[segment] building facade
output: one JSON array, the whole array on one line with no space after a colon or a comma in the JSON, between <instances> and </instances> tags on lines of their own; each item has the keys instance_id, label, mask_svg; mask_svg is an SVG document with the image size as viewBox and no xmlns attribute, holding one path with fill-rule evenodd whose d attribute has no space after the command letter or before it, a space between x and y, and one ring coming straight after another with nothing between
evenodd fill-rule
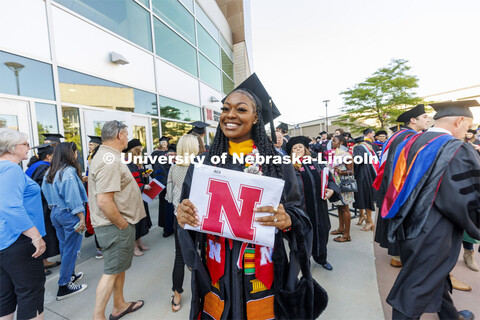
<instances>
[{"instance_id":1,"label":"building facade","mask_svg":"<svg viewBox=\"0 0 480 320\"><path fill-rule=\"evenodd\" d=\"M247 36L238 37L239 30L248 30L249 12L244 10L250 4L245 0L116 0L95 1L91 0L5 0L0 3L0 126L19 130L29 135L31 146L43 143L42 133L62 133L67 140L77 143L82 166L88 154L88 135L99 135L104 122L115 119L128 124L129 138L138 138L150 154L162 135L173 137L173 142L191 128L188 123L199 120L208 122L206 142L213 138L222 98L250 74L251 57Z\"/></svg>"}]
</instances>

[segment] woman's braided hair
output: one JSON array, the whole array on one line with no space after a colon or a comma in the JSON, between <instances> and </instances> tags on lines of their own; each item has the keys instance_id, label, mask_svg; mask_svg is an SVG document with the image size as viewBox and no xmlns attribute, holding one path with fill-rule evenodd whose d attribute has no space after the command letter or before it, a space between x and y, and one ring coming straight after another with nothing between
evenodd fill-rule
<instances>
[{"instance_id":1,"label":"woman's braided hair","mask_svg":"<svg viewBox=\"0 0 480 320\"><path fill-rule=\"evenodd\" d=\"M251 93L246 90L240 88L233 91L229 94L236 93L240 93L246 96L253 102L258 119L257 123L252 125L251 132L251 137L257 148L261 156L276 156L278 154L274 147L273 142L269 139L265 130L265 124L262 116L261 107L257 104L256 100ZM229 139L224 134L219 125L217 130L207 157L210 162L211 157L215 155L220 156L224 153L227 153L227 160L225 164L232 164L232 156L228 155L229 143ZM276 165L272 163L272 159L271 158L268 164L265 163L261 165L263 175L278 178L282 178L282 169L280 165ZM217 166L224 167L225 165L221 163Z\"/></svg>"}]
</instances>

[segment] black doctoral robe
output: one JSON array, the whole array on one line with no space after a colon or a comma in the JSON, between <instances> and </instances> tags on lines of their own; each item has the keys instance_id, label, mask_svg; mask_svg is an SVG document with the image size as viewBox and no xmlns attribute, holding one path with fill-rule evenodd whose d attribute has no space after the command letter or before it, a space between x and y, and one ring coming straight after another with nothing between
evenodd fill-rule
<instances>
[{"instance_id":1,"label":"black doctoral robe","mask_svg":"<svg viewBox=\"0 0 480 320\"><path fill-rule=\"evenodd\" d=\"M290 215L292 223L292 230L285 233L280 231L275 234L275 246L272 257L274 268L274 279L272 287L274 298L274 313L276 319L297 318L308 318L313 316L304 307L306 301L312 300L314 298L303 290L294 291L299 284L298 276L300 269L306 267L309 271L307 252L311 251L312 242L311 225L310 221L301 208L301 200L294 170L292 165L282 165L285 184L281 202L284 206L286 212ZM191 282L192 297L190 314L189 319L213 319L203 311L205 296L211 292L223 299L224 303L221 319L247 319L246 302L246 297L262 299L267 294L272 294L272 290L255 292L253 285L249 280L251 276L246 276L243 269L239 269L236 264L241 250L242 242L233 240L231 249L226 239L225 252L225 274L219 279L218 290L213 286L206 263L206 234L186 230L178 226L178 236L186 266L192 268ZM315 303L310 305L318 315L325 309L328 299L327 293L320 287L315 287ZM189 197L194 166L190 166L185 178L182 191L181 200ZM243 164L230 164L225 167L232 170L243 171ZM289 244L289 254L285 248L285 239ZM299 257L303 256L305 264L299 263ZM201 248L201 254L198 253L197 248Z\"/></svg>"},{"instance_id":2,"label":"black doctoral robe","mask_svg":"<svg viewBox=\"0 0 480 320\"><path fill-rule=\"evenodd\" d=\"M358 164L354 163L354 173L357 184L358 192L354 192L355 201L353 207L357 209L364 209L375 210L375 203L376 191L372 185L376 177L375 171L371 164L366 163L362 163ZM365 149L367 146L356 145L353 150L353 155L354 157L358 156L364 159L369 159L370 153Z\"/></svg>"},{"instance_id":3,"label":"black doctoral robe","mask_svg":"<svg viewBox=\"0 0 480 320\"><path fill-rule=\"evenodd\" d=\"M48 204L42 192L41 194L46 234L43 238L46 244L46 250L41 256L42 259L46 259L60 254L59 246L59 242L56 235L56 230L52 224L50 216L51 210L48 206ZM43 178L50 166L46 164L42 164L32 173L31 179L35 181L40 187L42 186Z\"/></svg>"},{"instance_id":4,"label":"black doctoral robe","mask_svg":"<svg viewBox=\"0 0 480 320\"><path fill-rule=\"evenodd\" d=\"M171 165L167 163L162 165L159 161L155 161L152 165L153 171L152 178L155 178L165 186L165 188L159 195L158 225L159 226L164 228L164 233L169 234L173 233L173 227L174 209L173 205L165 200L166 193L166 189L168 174ZM152 158L156 156L167 156L167 151L156 150L151 154Z\"/></svg>"},{"instance_id":5,"label":"black doctoral robe","mask_svg":"<svg viewBox=\"0 0 480 320\"><path fill-rule=\"evenodd\" d=\"M327 200L322 199L321 194L322 181L321 177L321 173L325 166L314 162L311 164L302 164L301 171L295 170L300 193L302 208L310 219L313 229L313 240L312 255L315 262L324 265L327 261L327 244L331 225L329 217ZM341 191L335 182L331 174L328 175L328 188L335 191L330 200L334 202L340 200Z\"/></svg>"},{"instance_id":6,"label":"black doctoral robe","mask_svg":"<svg viewBox=\"0 0 480 320\"><path fill-rule=\"evenodd\" d=\"M480 158L474 149L454 138L440 148L434 162L396 215L389 223L389 239L398 241L403 266L387 298L387 302L395 309L412 318L420 317L424 313L439 312L443 301L450 299L446 287L451 293L451 285L449 275L458 260L464 230L473 238L480 239ZM413 145L407 161L407 166L411 163L413 155L430 140L441 133L426 131Z\"/></svg>"},{"instance_id":7,"label":"black doctoral robe","mask_svg":"<svg viewBox=\"0 0 480 320\"><path fill-rule=\"evenodd\" d=\"M389 148L387 158L385 164L385 168L382 182L379 189L376 193L377 204L378 210L374 241L378 243L383 248L388 249L388 254L391 256L399 256L398 245L394 242L388 242L388 226L389 220L383 219L380 214L385 195L393 174L392 169L394 160L395 152L399 144L409 137L415 134L412 130L409 131L404 129L405 131L399 134L392 142Z\"/></svg>"},{"instance_id":8,"label":"black doctoral robe","mask_svg":"<svg viewBox=\"0 0 480 320\"><path fill-rule=\"evenodd\" d=\"M142 237L148 234L149 230L152 226L152 223L149 211L149 206L144 200L143 202L146 214L146 217L142 218L135 226L136 230L136 234L135 241ZM145 171L145 169L141 169L134 163L133 162L126 164L135 179L142 193L144 188L149 182L148 177L144 177L143 174Z\"/></svg>"}]
</instances>

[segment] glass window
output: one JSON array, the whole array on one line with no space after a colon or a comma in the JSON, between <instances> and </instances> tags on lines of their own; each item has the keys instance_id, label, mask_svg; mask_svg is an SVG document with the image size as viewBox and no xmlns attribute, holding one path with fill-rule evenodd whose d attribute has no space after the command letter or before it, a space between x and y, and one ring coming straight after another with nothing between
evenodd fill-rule
<instances>
[{"instance_id":1,"label":"glass window","mask_svg":"<svg viewBox=\"0 0 480 320\"><path fill-rule=\"evenodd\" d=\"M193 0L180 0L180 2L182 2L192 13L194 10Z\"/></svg>"},{"instance_id":2,"label":"glass window","mask_svg":"<svg viewBox=\"0 0 480 320\"><path fill-rule=\"evenodd\" d=\"M35 106L38 132L40 143L41 145L44 141L43 133L59 133L57 118L57 110L55 105L35 102Z\"/></svg>"},{"instance_id":3,"label":"glass window","mask_svg":"<svg viewBox=\"0 0 480 320\"><path fill-rule=\"evenodd\" d=\"M222 37L224 36L220 36L221 42L220 40L221 46L221 47L225 52L232 61L233 59L233 52L226 40Z\"/></svg>"},{"instance_id":4,"label":"glass window","mask_svg":"<svg viewBox=\"0 0 480 320\"><path fill-rule=\"evenodd\" d=\"M83 171L85 167L84 166L81 133L79 112L78 108L71 107L67 107L63 106L62 108L63 122L65 141L68 142L74 142L77 147L78 159L80 162L82 170Z\"/></svg>"},{"instance_id":5,"label":"glass window","mask_svg":"<svg viewBox=\"0 0 480 320\"><path fill-rule=\"evenodd\" d=\"M193 47L175 33L164 24L155 18L154 20L155 42L156 54L193 75L198 77L197 68L196 49Z\"/></svg>"},{"instance_id":6,"label":"glass window","mask_svg":"<svg viewBox=\"0 0 480 320\"><path fill-rule=\"evenodd\" d=\"M58 69L59 77L60 96L62 101L72 103L105 108L113 110L125 111L158 116L158 111L155 94L129 87L113 82L59 67Z\"/></svg>"},{"instance_id":7,"label":"glass window","mask_svg":"<svg viewBox=\"0 0 480 320\"><path fill-rule=\"evenodd\" d=\"M224 74L222 74L223 76L223 93L227 95L228 94L233 91L234 87L234 83Z\"/></svg>"},{"instance_id":8,"label":"glass window","mask_svg":"<svg viewBox=\"0 0 480 320\"><path fill-rule=\"evenodd\" d=\"M187 121L196 121L201 120L201 111L199 107L178 101L161 96L159 96L160 112L161 116L167 118L171 119L175 119Z\"/></svg>"},{"instance_id":9,"label":"glass window","mask_svg":"<svg viewBox=\"0 0 480 320\"><path fill-rule=\"evenodd\" d=\"M222 49L222 69L232 80L234 74L233 63L225 53Z\"/></svg>"},{"instance_id":10,"label":"glass window","mask_svg":"<svg viewBox=\"0 0 480 320\"><path fill-rule=\"evenodd\" d=\"M13 115L4 114L0 114L0 129L3 128L7 128L9 129L18 131L19 129L17 116Z\"/></svg>"},{"instance_id":11,"label":"glass window","mask_svg":"<svg viewBox=\"0 0 480 320\"><path fill-rule=\"evenodd\" d=\"M0 52L0 92L8 94L25 96L51 100L55 100L54 88L53 83L52 66L49 64L30 59L20 56L1 51Z\"/></svg>"},{"instance_id":12,"label":"glass window","mask_svg":"<svg viewBox=\"0 0 480 320\"><path fill-rule=\"evenodd\" d=\"M195 21L193 16L177 0L152 0L153 9L154 13L158 15L165 21L173 28L181 34L187 39L195 45L195 27L194 25Z\"/></svg>"},{"instance_id":13,"label":"glass window","mask_svg":"<svg viewBox=\"0 0 480 320\"><path fill-rule=\"evenodd\" d=\"M192 127L191 125L184 123L177 122L171 121L163 120L161 121L162 131L162 135L164 136L168 136L172 138L169 142L171 144L177 144L179 139L189 131Z\"/></svg>"},{"instance_id":14,"label":"glass window","mask_svg":"<svg viewBox=\"0 0 480 320\"><path fill-rule=\"evenodd\" d=\"M199 54L200 75L200 79L214 88L218 91L221 91L222 80L221 75L221 71L213 64L206 58L201 54Z\"/></svg>"},{"instance_id":15,"label":"glass window","mask_svg":"<svg viewBox=\"0 0 480 320\"><path fill-rule=\"evenodd\" d=\"M218 40L219 36L219 34L218 30L214 24L196 2L195 3L195 14L197 18L209 33L213 36L215 40Z\"/></svg>"},{"instance_id":16,"label":"glass window","mask_svg":"<svg viewBox=\"0 0 480 320\"><path fill-rule=\"evenodd\" d=\"M218 44L216 42L204 28L197 22L198 45L198 48L217 65L220 65L219 57L220 53L220 49Z\"/></svg>"},{"instance_id":17,"label":"glass window","mask_svg":"<svg viewBox=\"0 0 480 320\"><path fill-rule=\"evenodd\" d=\"M146 6L148 8L150 8L149 0L136 0Z\"/></svg>"},{"instance_id":18,"label":"glass window","mask_svg":"<svg viewBox=\"0 0 480 320\"><path fill-rule=\"evenodd\" d=\"M159 120L155 118L152 118L151 121L152 133L153 143L153 147L155 148L159 146L160 132Z\"/></svg>"},{"instance_id":19,"label":"glass window","mask_svg":"<svg viewBox=\"0 0 480 320\"><path fill-rule=\"evenodd\" d=\"M133 128L133 138L141 140L140 141L140 142L142 145L145 152L147 151L146 148L146 140L147 142L146 135L146 127L144 126L140 126L134 125Z\"/></svg>"},{"instance_id":20,"label":"glass window","mask_svg":"<svg viewBox=\"0 0 480 320\"><path fill-rule=\"evenodd\" d=\"M106 0L102 1L94 0L55 0L55 1L96 23L139 45L148 50L152 51L150 16L146 10L132 0Z\"/></svg>"}]
</instances>

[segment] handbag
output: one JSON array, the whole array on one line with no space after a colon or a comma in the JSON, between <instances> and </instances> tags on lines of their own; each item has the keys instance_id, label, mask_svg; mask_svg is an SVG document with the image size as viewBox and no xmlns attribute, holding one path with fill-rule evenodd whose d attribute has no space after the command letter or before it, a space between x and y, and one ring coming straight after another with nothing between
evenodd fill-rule
<instances>
[{"instance_id":1,"label":"handbag","mask_svg":"<svg viewBox=\"0 0 480 320\"><path fill-rule=\"evenodd\" d=\"M341 181L340 182L339 186L342 193L353 192L358 192L358 188L357 183L353 175L349 175L347 176L340 176Z\"/></svg>"}]
</instances>

